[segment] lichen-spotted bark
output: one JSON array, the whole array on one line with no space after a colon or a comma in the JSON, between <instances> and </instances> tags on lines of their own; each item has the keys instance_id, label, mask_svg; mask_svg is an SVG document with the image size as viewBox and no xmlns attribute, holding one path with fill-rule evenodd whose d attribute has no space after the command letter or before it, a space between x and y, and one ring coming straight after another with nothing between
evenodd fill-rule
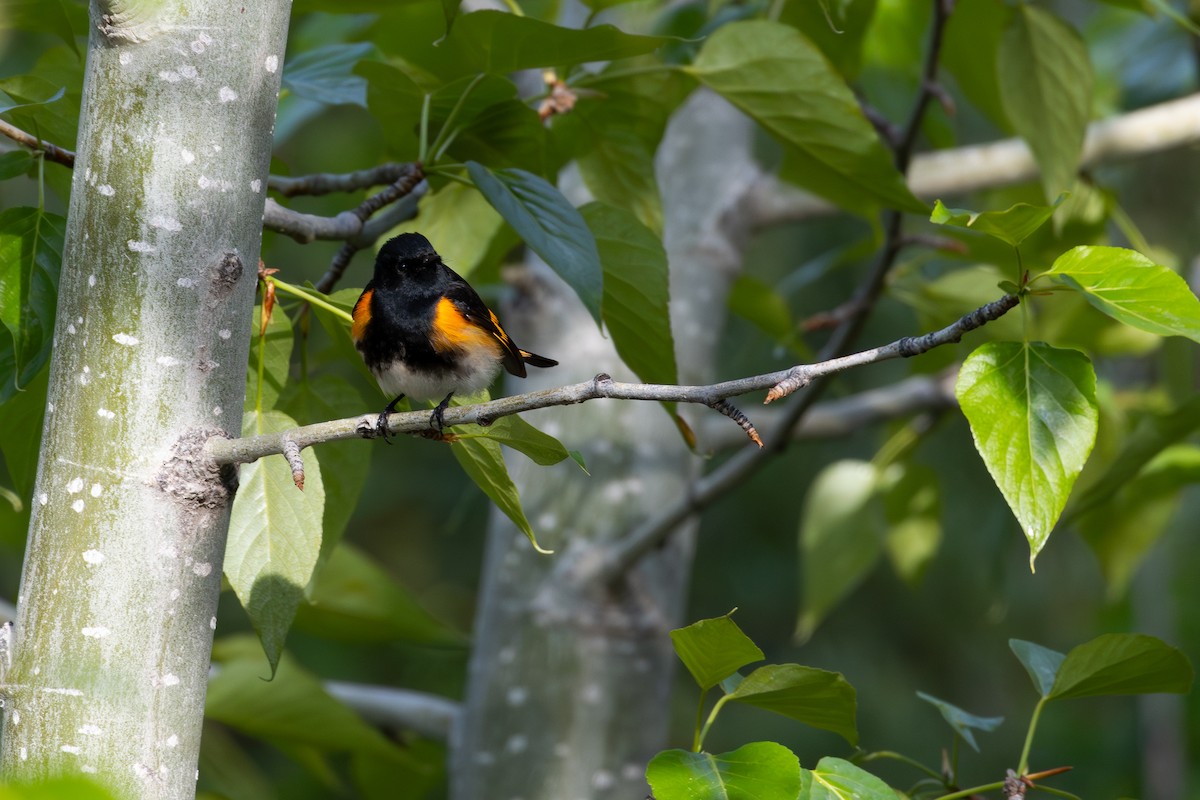
<instances>
[{"instance_id":1,"label":"lichen-spotted bark","mask_svg":"<svg viewBox=\"0 0 1200 800\"><path fill-rule=\"evenodd\" d=\"M290 8L289 0L231 3L214 0L120 4L93 2L83 104L63 263L47 413L10 667L4 678L5 710L0 766L9 779L77 772L93 773L126 798L194 797L200 732L231 491L227 474L197 467L190 457L209 434L239 434L265 182Z\"/></svg>"}]
</instances>

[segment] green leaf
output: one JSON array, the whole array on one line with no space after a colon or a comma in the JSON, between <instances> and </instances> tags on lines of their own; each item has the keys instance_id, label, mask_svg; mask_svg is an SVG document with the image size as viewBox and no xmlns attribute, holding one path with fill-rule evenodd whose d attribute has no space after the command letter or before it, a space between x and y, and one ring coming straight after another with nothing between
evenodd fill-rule
<instances>
[{"instance_id":1,"label":"green leaf","mask_svg":"<svg viewBox=\"0 0 1200 800\"><path fill-rule=\"evenodd\" d=\"M447 42L461 53L464 68L472 72L509 73L519 70L613 60L649 53L670 42L670 38L627 34L610 25L599 25L582 29L561 27L529 17L493 10L482 10L460 16Z\"/></svg>"},{"instance_id":2,"label":"green leaf","mask_svg":"<svg viewBox=\"0 0 1200 800\"><path fill-rule=\"evenodd\" d=\"M452 160L458 162L476 161L489 164L493 168L520 168L540 175L546 172L546 130L536 111L521 100L513 98L493 104L472 119L454 139L447 151Z\"/></svg>"},{"instance_id":3,"label":"green leaf","mask_svg":"<svg viewBox=\"0 0 1200 800\"><path fill-rule=\"evenodd\" d=\"M552 117L554 139L559 146L573 154L585 184L598 201L632 211L643 224L661 237L663 225L661 199L655 172L654 157L669 117L695 83L685 73L672 71L608 79L604 72L597 76L597 90L581 91L572 112Z\"/></svg>"},{"instance_id":4,"label":"green leaf","mask_svg":"<svg viewBox=\"0 0 1200 800\"><path fill-rule=\"evenodd\" d=\"M367 81L353 70L360 60L376 57L377 53L375 46L367 42L338 43L303 51L287 59L282 77L282 86L297 96L328 105L352 105L367 106Z\"/></svg>"},{"instance_id":5,"label":"green leaf","mask_svg":"<svg viewBox=\"0 0 1200 800\"><path fill-rule=\"evenodd\" d=\"M0 319L8 333L0 333L0 339L10 339L11 365L6 358L0 360L0 403L5 401L35 378L49 358L52 345L66 219L37 209L20 207L0 211Z\"/></svg>"},{"instance_id":6,"label":"green leaf","mask_svg":"<svg viewBox=\"0 0 1200 800\"><path fill-rule=\"evenodd\" d=\"M1107 584L1110 599L1117 600L1123 595L1135 570L1151 547L1156 543L1180 508L1183 498L1180 489L1200 482L1200 447L1182 442L1165 448L1133 478L1119 486L1110 494L1102 497L1103 503L1079 519L1080 533L1099 561ZM1120 466L1121 458L1119 454L1112 469L1096 486L1108 482L1107 477ZM1193 427L1200 422L1199 418L1193 421Z\"/></svg>"},{"instance_id":7,"label":"green leaf","mask_svg":"<svg viewBox=\"0 0 1200 800\"><path fill-rule=\"evenodd\" d=\"M32 154L25 150L15 150L0 154L0 181L26 174L34 164L34 160Z\"/></svg>"},{"instance_id":8,"label":"green leaf","mask_svg":"<svg viewBox=\"0 0 1200 800\"><path fill-rule=\"evenodd\" d=\"M252 329L244 410L248 413L258 409L265 411L275 408L279 396L288 382L291 355L293 347L293 333L291 321L277 300L264 334L260 336L261 326L261 306L255 306L251 322ZM259 376L260 363L262 367L261 381Z\"/></svg>"},{"instance_id":9,"label":"green leaf","mask_svg":"<svg viewBox=\"0 0 1200 800\"><path fill-rule=\"evenodd\" d=\"M117 796L94 779L81 775L44 778L31 783L11 783L0 787L0 800L116 800Z\"/></svg>"},{"instance_id":10,"label":"green leaf","mask_svg":"<svg viewBox=\"0 0 1200 800\"><path fill-rule=\"evenodd\" d=\"M331 340L336 359L340 363L351 366L363 378L363 385L372 387L381 394L376 380L366 367L350 335L350 325L341 316L313 304L309 310L316 318ZM362 292L362 288L346 288L325 296L326 301L349 314ZM310 283L306 282L305 288L314 293L320 294ZM387 401L393 399L389 397L378 405L378 410L382 410ZM252 358L256 344L256 339L252 339L251 352Z\"/></svg>"},{"instance_id":11,"label":"green leaf","mask_svg":"<svg viewBox=\"0 0 1200 800\"><path fill-rule=\"evenodd\" d=\"M706 41L689 72L709 88L717 92L754 119L791 149L794 169L790 174L799 176L801 185L838 202L860 206L876 203L921 213L926 207L912 195L872 125L863 116L857 99L817 48L798 31L778 23L758 20L737 22L723 26Z\"/></svg>"},{"instance_id":12,"label":"green leaf","mask_svg":"<svg viewBox=\"0 0 1200 800\"><path fill-rule=\"evenodd\" d=\"M86 11L77 3L65 3L61 0L0 0L0 30L13 30L25 33L36 32L50 33L62 40L78 58L80 52L76 42L76 30L85 35L87 28Z\"/></svg>"},{"instance_id":13,"label":"green leaf","mask_svg":"<svg viewBox=\"0 0 1200 800\"><path fill-rule=\"evenodd\" d=\"M277 800L277 796L263 768L256 763L231 729L212 721L208 721L203 725L199 762L200 779L196 800Z\"/></svg>"},{"instance_id":14,"label":"green leaf","mask_svg":"<svg viewBox=\"0 0 1200 800\"><path fill-rule=\"evenodd\" d=\"M778 21L796 28L811 40L823 53L837 70L849 81L858 77L862 64L863 42L874 18L877 0L840 0L834 3L805 0L790 0L783 5Z\"/></svg>"},{"instance_id":15,"label":"green leaf","mask_svg":"<svg viewBox=\"0 0 1200 800\"><path fill-rule=\"evenodd\" d=\"M586 223L595 236L604 272L603 318L616 349L623 361L645 383L675 384L678 380L668 303L669 297L669 273L666 253L659 238L627 210L594 202L579 209Z\"/></svg>"},{"instance_id":16,"label":"green leaf","mask_svg":"<svg viewBox=\"0 0 1200 800\"><path fill-rule=\"evenodd\" d=\"M1001 100L997 64L1000 42L1013 13L1010 6L989 0L958 0L945 28L941 62L952 76L966 98L1004 132L1010 131L1011 127Z\"/></svg>"},{"instance_id":17,"label":"green leaf","mask_svg":"<svg viewBox=\"0 0 1200 800\"><path fill-rule=\"evenodd\" d=\"M42 370L23 391L14 393L8 400L4 401L0 415L0 451L3 455L4 464L18 494L23 497L31 496L37 469L43 423L46 407L49 370Z\"/></svg>"},{"instance_id":18,"label":"green leaf","mask_svg":"<svg viewBox=\"0 0 1200 800\"><path fill-rule=\"evenodd\" d=\"M852 685L839 673L793 664L771 664L756 669L741 682L734 691L720 698L718 704L736 702L775 712L813 727L838 734L854 746L858 741L856 721L856 692Z\"/></svg>"},{"instance_id":19,"label":"green leaf","mask_svg":"<svg viewBox=\"0 0 1200 800\"><path fill-rule=\"evenodd\" d=\"M404 641L426 644L459 646L466 644L466 637L433 616L402 586L383 571L364 554L345 542L335 548L314 582L310 597L299 609L296 618L296 627L329 640L354 643Z\"/></svg>"},{"instance_id":20,"label":"green leaf","mask_svg":"<svg viewBox=\"0 0 1200 800\"><path fill-rule=\"evenodd\" d=\"M239 468L239 487L232 507L224 567L225 574L255 628L274 675L283 649L284 640L313 573L320 551L325 496L318 461L312 447L301 451L305 469L305 490L299 491L293 482L291 469L282 455L272 455ZM278 410L261 413L247 412L243 422L243 435L248 436L297 428L296 422Z\"/></svg>"},{"instance_id":21,"label":"green leaf","mask_svg":"<svg viewBox=\"0 0 1200 800\"><path fill-rule=\"evenodd\" d=\"M1009 639L1009 647L1027 671L1036 689L1042 698L1048 697L1055 683L1058 672L1065 658L1063 654L1032 642L1016 639Z\"/></svg>"},{"instance_id":22,"label":"green leaf","mask_svg":"<svg viewBox=\"0 0 1200 800\"><path fill-rule=\"evenodd\" d=\"M1106 634L1074 648L1069 652L1059 669L1047 699L1096 696L1139 694L1165 692L1183 694L1190 690L1194 676L1192 666L1181 651L1152 636L1136 634Z\"/></svg>"},{"instance_id":23,"label":"green leaf","mask_svg":"<svg viewBox=\"0 0 1200 800\"><path fill-rule=\"evenodd\" d=\"M896 800L898 793L894 791L878 777L845 760L832 757L825 757L820 760L813 771L802 769L802 789L798 800Z\"/></svg>"},{"instance_id":24,"label":"green leaf","mask_svg":"<svg viewBox=\"0 0 1200 800\"><path fill-rule=\"evenodd\" d=\"M545 433L518 416L512 415L497 419L489 426L468 425L456 426L453 432L460 437L476 435L498 442L522 453L539 465L548 466L559 463L569 457L569 453L559 440Z\"/></svg>"},{"instance_id":25,"label":"green leaf","mask_svg":"<svg viewBox=\"0 0 1200 800\"><path fill-rule=\"evenodd\" d=\"M518 492L509 475L498 443L486 438L460 439L452 443L452 451L460 465L471 479L526 536L536 551L545 554L554 552L541 547L523 510Z\"/></svg>"},{"instance_id":26,"label":"green leaf","mask_svg":"<svg viewBox=\"0 0 1200 800\"><path fill-rule=\"evenodd\" d=\"M677 749L664 751L655 756L647 766L646 777L657 800L787 800L796 800L801 788L799 760L790 750L775 742L754 742L724 754L695 753Z\"/></svg>"},{"instance_id":27,"label":"green leaf","mask_svg":"<svg viewBox=\"0 0 1200 800\"><path fill-rule=\"evenodd\" d=\"M1017 132L1028 144L1041 171L1044 194L1048 200L1071 187L1074 182L1091 108L1093 73L1086 46L1076 31L1048 10L1021 3L1015 8L1010 22L1002 37L998 53L998 72L1001 98L1006 112Z\"/></svg>"},{"instance_id":28,"label":"green leaf","mask_svg":"<svg viewBox=\"0 0 1200 800\"><path fill-rule=\"evenodd\" d=\"M878 497L877 471L867 462L845 460L831 464L821 471L814 480L805 499L799 534L801 557L801 615L797 624L796 637L805 641L834 606L842 600L872 569L880 556L885 529Z\"/></svg>"},{"instance_id":29,"label":"green leaf","mask_svg":"<svg viewBox=\"0 0 1200 800\"><path fill-rule=\"evenodd\" d=\"M702 690L708 690L744 666L764 658L764 654L731 618L732 611L721 617L701 620L670 632L672 646Z\"/></svg>"},{"instance_id":30,"label":"green leaf","mask_svg":"<svg viewBox=\"0 0 1200 800\"><path fill-rule=\"evenodd\" d=\"M362 800L426 800L430 798L445 794L445 776L448 759L445 745L406 735L402 749L397 749L394 755L383 757L367 754L357 754L352 758L351 769L354 784Z\"/></svg>"},{"instance_id":31,"label":"green leaf","mask_svg":"<svg viewBox=\"0 0 1200 800\"><path fill-rule=\"evenodd\" d=\"M795 339L793 318L787 303L776 289L755 276L743 273L737 276L731 287L727 303L731 312L745 319L777 342L790 344Z\"/></svg>"},{"instance_id":32,"label":"green leaf","mask_svg":"<svg viewBox=\"0 0 1200 800\"><path fill-rule=\"evenodd\" d=\"M969 228L992 236L1016 247L1051 218L1055 210L1067 197L1068 193L1061 193L1050 206L1037 206L1019 202L1003 211L978 212L946 207L940 199L936 201L930 220L935 224Z\"/></svg>"},{"instance_id":33,"label":"green leaf","mask_svg":"<svg viewBox=\"0 0 1200 800\"><path fill-rule=\"evenodd\" d=\"M933 468L921 464L903 463L889 466L882 477L881 489L887 529L884 541L885 549L894 570L908 584L915 585L922 577L928 565L937 553L942 539L941 504L937 473Z\"/></svg>"},{"instance_id":34,"label":"green leaf","mask_svg":"<svg viewBox=\"0 0 1200 800\"><path fill-rule=\"evenodd\" d=\"M64 57L74 65L74 70L67 72L63 67L55 49L46 52L28 73L0 79L0 106L11 123L24 130L35 133L43 140L59 143L76 141L79 107L68 102L57 102L65 96L78 97L75 87L81 86L82 76L79 62L73 54Z\"/></svg>"},{"instance_id":35,"label":"green leaf","mask_svg":"<svg viewBox=\"0 0 1200 800\"><path fill-rule=\"evenodd\" d=\"M1136 328L1163 336L1184 336L1200 343L1200 302L1180 276L1168 268L1156 264L1138 252L1118 247L1078 246L1061 255L1043 276L1055 283L1069 287L1081 293L1091 305L1114 319Z\"/></svg>"},{"instance_id":36,"label":"green leaf","mask_svg":"<svg viewBox=\"0 0 1200 800\"><path fill-rule=\"evenodd\" d=\"M371 459L364 457L362 442L356 441L323 442L320 453L325 498L322 529L321 561L325 560L339 541L357 505L367 479ZM318 377L289 383L278 401L278 408L303 426L362 413L367 404L358 390L339 375L326 374Z\"/></svg>"},{"instance_id":37,"label":"green leaf","mask_svg":"<svg viewBox=\"0 0 1200 800\"><path fill-rule=\"evenodd\" d=\"M205 717L228 725L248 735L280 744L309 746L324 751L390 755L395 747L373 727L367 724L352 711L329 695L315 676L304 669L289 655L283 655L271 681L264 681L258 649L252 639L245 635L218 640L213 646L213 659L220 667L209 681L205 705Z\"/></svg>"},{"instance_id":38,"label":"green leaf","mask_svg":"<svg viewBox=\"0 0 1200 800\"><path fill-rule=\"evenodd\" d=\"M973 733L973 729L990 732L994 730L1004 721L1004 717L982 717L969 713L954 705L918 690L917 697L933 705L939 711L943 718L962 739L976 752L980 752Z\"/></svg>"},{"instance_id":39,"label":"green leaf","mask_svg":"<svg viewBox=\"0 0 1200 800\"><path fill-rule=\"evenodd\" d=\"M491 171L476 162L467 162L468 171L475 185L488 201L538 255L575 291L596 321L600 322L603 291L603 272L595 238L581 215L554 186L537 176L520 169Z\"/></svg>"},{"instance_id":40,"label":"green leaf","mask_svg":"<svg viewBox=\"0 0 1200 800\"><path fill-rule=\"evenodd\" d=\"M374 61L362 61L355 66L354 73L366 79L366 105L371 114L379 123L380 130L392 153L401 159L415 159L418 155L418 130L422 105L425 92L402 70L395 65Z\"/></svg>"},{"instance_id":41,"label":"green leaf","mask_svg":"<svg viewBox=\"0 0 1200 800\"><path fill-rule=\"evenodd\" d=\"M994 480L1021 525L1031 546L1030 567L1046 542L1095 443L1099 410L1095 394L1095 375L1090 361L1079 351L1056 349L1044 343L990 343L980 346L963 363L956 385L956 395L970 425L976 446Z\"/></svg>"}]
</instances>

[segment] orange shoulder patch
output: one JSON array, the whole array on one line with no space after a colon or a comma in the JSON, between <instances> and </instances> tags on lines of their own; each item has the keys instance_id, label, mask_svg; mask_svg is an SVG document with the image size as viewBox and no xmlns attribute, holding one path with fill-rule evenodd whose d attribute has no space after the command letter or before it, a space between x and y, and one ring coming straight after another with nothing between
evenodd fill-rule
<instances>
[{"instance_id":1,"label":"orange shoulder patch","mask_svg":"<svg viewBox=\"0 0 1200 800\"><path fill-rule=\"evenodd\" d=\"M371 312L370 307L374 289L369 289L363 292L353 308L351 332L352 339L356 342L363 340L367 326L371 320Z\"/></svg>"},{"instance_id":2,"label":"orange shoulder patch","mask_svg":"<svg viewBox=\"0 0 1200 800\"><path fill-rule=\"evenodd\" d=\"M470 350L481 346L498 353L502 345L492 333L482 328L464 316L450 299L443 297L439 301L435 310L430 339L432 345L436 351L441 352L452 350Z\"/></svg>"}]
</instances>

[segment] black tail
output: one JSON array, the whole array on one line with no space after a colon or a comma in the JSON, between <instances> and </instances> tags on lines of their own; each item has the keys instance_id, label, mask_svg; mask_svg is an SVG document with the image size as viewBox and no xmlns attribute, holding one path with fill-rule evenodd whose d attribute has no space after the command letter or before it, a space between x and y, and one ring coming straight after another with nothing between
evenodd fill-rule
<instances>
[{"instance_id":1,"label":"black tail","mask_svg":"<svg viewBox=\"0 0 1200 800\"><path fill-rule=\"evenodd\" d=\"M521 349L520 353L522 360L526 363L536 367L545 368L556 366L559 362Z\"/></svg>"}]
</instances>

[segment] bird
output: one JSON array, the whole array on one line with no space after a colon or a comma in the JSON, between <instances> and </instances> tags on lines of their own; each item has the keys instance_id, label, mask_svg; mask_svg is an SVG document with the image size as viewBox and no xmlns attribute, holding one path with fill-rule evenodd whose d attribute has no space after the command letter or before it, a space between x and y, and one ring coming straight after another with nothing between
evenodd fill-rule
<instances>
[{"instance_id":1,"label":"bird","mask_svg":"<svg viewBox=\"0 0 1200 800\"><path fill-rule=\"evenodd\" d=\"M387 419L404 396L419 401L440 400L429 420L440 436L443 426L443 415L454 393L472 394L490 385L502 367L515 377L527 377L526 365L544 368L556 366L559 362L519 348L502 327L498 319L468 282L446 265L426 237L418 233L403 233L387 241L377 253L373 275L353 307L351 336L363 360L385 394L395 396L377 418L376 433L388 441Z\"/></svg>"}]
</instances>

